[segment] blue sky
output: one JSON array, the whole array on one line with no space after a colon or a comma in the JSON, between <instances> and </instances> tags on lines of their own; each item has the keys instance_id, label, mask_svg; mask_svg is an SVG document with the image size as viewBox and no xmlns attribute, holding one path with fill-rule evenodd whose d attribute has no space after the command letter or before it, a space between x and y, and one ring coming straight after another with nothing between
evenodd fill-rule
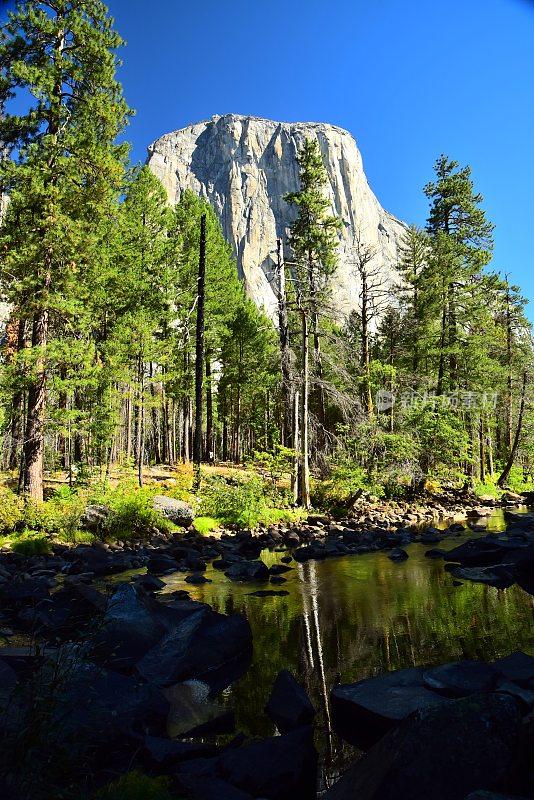
<instances>
[{"instance_id":1,"label":"blue sky","mask_svg":"<svg viewBox=\"0 0 534 800\"><path fill-rule=\"evenodd\" d=\"M534 3L527 0L329 0L206 0L202 3L182 0L108 0L119 31L127 41L121 77L129 104L138 111L128 130L134 160L144 160L147 145L161 134L216 114L232 112L289 121L326 121L342 126L354 135L361 150L368 179L383 206L405 221L424 224L427 207L421 188L431 178L433 161L442 152L472 167L476 187L483 193L489 218L496 224L494 268L510 273L531 300L531 315L534 320L533 230L534 226Z\"/></svg>"}]
</instances>

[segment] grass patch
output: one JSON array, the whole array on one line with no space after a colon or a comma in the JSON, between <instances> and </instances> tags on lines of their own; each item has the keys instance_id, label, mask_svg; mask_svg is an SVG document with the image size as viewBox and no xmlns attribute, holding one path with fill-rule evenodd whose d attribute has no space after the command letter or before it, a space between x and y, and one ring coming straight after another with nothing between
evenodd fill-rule
<instances>
[{"instance_id":1,"label":"grass patch","mask_svg":"<svg viewBox=\"0 0 534 800\"><path fill-rule=\"evenodd\" d=\"M193 522L193 528L199 533L203 535L207 534L211 531L215 530L221 526L221 521L212 517L205 516L201 516L195 518Z\"/></svg>"}]
</instances>

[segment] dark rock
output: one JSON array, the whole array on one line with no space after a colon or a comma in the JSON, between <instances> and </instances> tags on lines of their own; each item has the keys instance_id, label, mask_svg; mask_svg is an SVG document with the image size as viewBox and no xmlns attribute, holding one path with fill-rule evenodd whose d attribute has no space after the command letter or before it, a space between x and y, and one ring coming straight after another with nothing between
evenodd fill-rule
<instances>
[{"instance_id":1,"label":"dark rock","mask_svg":"<svg viewBox=\"0 0 534 800\"><path fill-rule=\"evenodd\" d=\"M183 527L188 527L192 524L194 517L194 512L191 506L186 502L162 495L158 495L153 498L153 506L156 511L176 525Z\"/></svg>"},{"instance_id":2,"label":"dark rock","mask_svg":"<svg viewBox=\"0 0 534 800\"><path fill-rule=\"evenodd\" d=\"M496 588L503 589L510 587L515 582L511 570L501 565L497 565L493 567L469 567L451 566L448 570L456 579L467 580L477 583L481 583L492 586Z\"/></svg>"},{"instance_id":3,"label":"dark rock","mask_svg":"<svg viewBox=\"0 0 534 800\"><path fill-rule=\"evenodd\" d=\"M146 736L144 740L144 747L146 759L152 764L167 770L177 763L195 758L210 757L216 753L216 748L212 745L201 743L184 742L167 738L151 736Z\"/></svg>"},{"instance_id":4,"label":"dark rock","mask_svg":"<svg viewBox=\"0 0 534 800\"><path fill-rule=\"evenodd\" d=\"M328 554L324 548L322 548L317 545L306 545L297 549L293 553L293 557L295 561L302 563L308 560L322 560L326 558Z\"/></svg>"},{"instance_id":5,"label":"dark rock","mask_svg":"<svg viewBox=\"0 0 534 800\"><path fill-rule=\"evenodd\" d=\"M292 562L293 560L292 556L284 556L281 558L281 562L285 563L283 564L288 564Z\"/></svg>"},{"instance_id":6,"label":"dark rock","mask_svg":"<svg viewBox=\"0 0 534 800\"><path fill-rule=\"evenodd\" d=\"M433 548L425 552L425 557L433 559L439 559L447 557L448 555L447 551L442 550L437 548Z\"/></svg>"},{"instance_id":7,"label":"dark rock","mask_svg":"<svg viewBox=\"0 0 534 800\"><path fill-rule=\"evenodd\" d=\"M410 668L388 673L378 677L365 679L356 683L335 686L331 693L331 704L334 728L339 735L351 743L363 747L370 747L387 732L416 711L432 706L449 702L445 698L426 688L423 684L423 670L419 668Z\"/></svg>"},{"instance_id":8,"label":"dark rock","mask_svg":"<svg viewBox=\"0 0 534 800\"><path fill-rule=\"evenodd\" d=\"M179 566L177 561L171 556L165 553L155 553L149 557L147 564L147 570L149 574L162 575L170 572L177 571Z\"/></svg>"},{"instance_id":9,"label":"dark rock","mask_svg":"<svg viewBox=\"0 0 534 800\"><path fill-rule=\"evenodd\" d=\"M292 568L284 564L273 564L269 569L269 573L272 575L279 575L291 571Z\"/></svg>"},{"instance_id":10,"label":"dark rock","mask_svg":"<svg viewBox=\"0 0 534 800\"><path fill-rule=\"evenodd\" d=\"M282 670L277 676L274 683L265 709L267 714L282 734L312 723L315 715L315 710L303 686L297 682L291 673L287 670Z\"/></svg>"},{"instance_id":11,"label":"dark rock","mask_svg":"<svg viewBox=\"0 0 534 800\"><path fill-rule=\"evenodd\" d=\"M286 590L258 590L251 593L247 596L264 597L287 596L290 593Z\"/></svg>"},{"instance_id":12,"label":"dark rock","mask_svg":"<svg viewBox=\"0 0 534 800\"><path fill-rule=\"evenodd\" d=\"M191 800L255 800L251 795L238 789L222 779L215 777L187 777L181 776L180 781L181 785L187 793L187 797Z\"/></svg>"},{"instance_id":13,"label":"dark rock","mask_svg":"<svg viewBox=\"0 0 534 800\"><path fill-rule=\"evenodd\" d=\"M494 661L494 666L509 680L527 689L534 689L534 657L528 655L520 651L515 651L509 655Z\"/></svg>"},{"instance_id":14,"label":"dark rock","mask_svg":"<svg viewBox=\"0 0 534 800\"><path fill-rule=\"evenodd\" d=\"M528 800L525 798L519 797L516 795L511 795L498 793L490 791L479 790L469 794L465 800Z\"/></svg>"},{"instance_id":15,"label":"dark rock","mask_svg":"<svg viewBox=\"0 0 534 800\"><path fill-rule=\"evenodd\" d=\"M239 582L261 581L269 579L269 570L262 560L254 560L252 561L241 561L231 565L229 569L225 571L225 575L231 580Z\"/></svg>"},{"instance_id":16,"label":"dark rock","mask_svg":"<svg viewBox=\"0 0 534 800\"><path fill-rule=\"evenodd\" d=\"M193 680L177 684L166 690L165 695L171 706L168 721L168 732L171 737L190 738L219 735L232 733L235 728L235 718L233 710L226 706L219 705L210 700L210 686L198 680Z\"/></svg>"},{"instance_id":17,"label":"dark rock","mask_svg":"<svg viewBox=\"0 0 534 800\"><path fill-rule=\"evenodd\" d=\"M282 576L278 575L274 575L270 577L270 583L277 585L279 585L283 584L288 580Z\"/></svg>"},{"instance_id":18,"label":"dark rock","mask_svg":"<svg viewBox=\"0 0 534 800\"><path fill-rule=\"evenodd\" d=\"M523 589L531 594L534 594L534 545L532 545L524 550L517 553L514 572L517 582Z\"/></svg>"},{"instance_id":19,"label":"dark rock","mask_svg":"<svg viewBox=\"0 0 534 800\"><path fill-rule=\"evenodd\" d=\"M242 674L248 665L252 649L252 636L249 624L243 616L237 614L229 616L219 614L205 607L195 609L181 621L148 652L137 665L138 672L147 680L159 686L170 686L181 681L197 679L209 684L212 690L221 690Z\"/></svg>"},{"instance_id":20,"label":"dark rock","mask_svg":"<svg viewBox=\"0 0 534 800\"><path fill-rule=\"evenodd\" d=\"M423 675L423 683L429 689L449 697L464 697L475 693L492 691L495 687L501 674L495 666L481 661L467 660L448 663L424 670Z\"/></svg>"},{"instance_id":21,"label":"dark rock","mask_svg":"<svg viewBox=\"0 0 534 800\"><path fill-rule=\"evenodd\" d=\"M392 561L399 562L407 560L409 556L407 552L401 548L395 548L388 554L388 558Z\"/></svg>"},{"instance_id":22,"label":"dark rock","mask_svg":"<svg viewBox=\"0 0 534 800\"><path fill-rule=\"evenodd\" d=\"M207 583L212 583L211 579L206 578L205 576L199 573L196 573L186 576L185 581L191 584L196 585L201 585Z\"/></svg>"},{"instance_id":23,"label":"dark rock","mask_svg":"<svg viewBox=\"0 0 534 800\"><path fill-rule=\"evenodd\" d=\"M49 597L49 586L47 580L43 578L23 578L20 580L13 580L0 584L0 598L5 606L10 607L18 607L27 603L35 604Z\"/></svg>"},{"instance_id":24,"label":"dark rock","mask_svg":"<svg viewBox=\"0 0 534 800\"><path fill-rule=\"evenodd\" d=\"M101 626L95 635L92 644L93 657L119 671L132 669L135 665L161 638L165 632L164 626L149 611L139 595L134 585L125 583L118 585L110 599Z\"/></svg>"},{"instance_id":25,"label":"dark rock","mask_svg":"<svg viewBox=\"0 0 534 800\"><path fill-rule=\"evenodd\" d=\"M518 704L513 698L499 694L484 694L447 702L437 707L427 708L415 714L389 733L371 749L367 755L345 773L341 779L325 796L325 800L444 800L463 800L469 793L481 788L505 790L515 781L519 779L524 766L518 763L521 731L521 716Z\"/></svg>"},{"instance_id":26,"label":"dark rock","mask_svg":"<svg viewBox=\"0 0 534 800\"><path fill-rule=\"evenodd\" d=\"M104 747L111 738L133 732L150 733L158 736L165 733L170 704L158 690L133 678L89 664L77 663L57 700L50 724L57 726L61 736L66 741L88 739L91 744L99 743Z\"/></svg>"},{"instance_id":27,"label":"dark rock","mask_svg":"<svg viewBox=\"0 0 534 800\"><path fill-rule=\"evenodd\" d=\"M4 710L17 683L17 675L14 669L5 661L0 660L0 711Z\"/></svg>"},{"instance_id":28,"label":"dark rock","mask_svg":"<svg viewBox=\"0 0 534 800\"><path fill-rule=\"evenodd\" d=\"M491 539L485 538L483 539L472 539L447 552L448 558L451 562L457 562L464 566L480 567L498 564L502 561L505 551L498 543Z\"/></svg>"},{"instance_id":29,"label":"dark rock","mask_svg":"<svg viewBox=\"0 0 534 800\"><path fill-rule=\"evenodd\" d=\"M144 590L150 592L158 591L165 586L165 582L160 579L154 575L147 574L145 575L136 576L133 581L134 585L140 587Z\"/></svg>"},{"instance_id":30,"label":"dark rock","mask_svg":"<svg viewBox=\"0 0 534 800\"><path fill-rule=\"evenodd\" d=\"M313 743L313 733L311 728L301 728L288 734L255 741L240 748L227 751L220 757L219 772L225 780L256 798L271 800L312 800L316 797L317 765L317 755Z\"/></svg>"}]
</instances>

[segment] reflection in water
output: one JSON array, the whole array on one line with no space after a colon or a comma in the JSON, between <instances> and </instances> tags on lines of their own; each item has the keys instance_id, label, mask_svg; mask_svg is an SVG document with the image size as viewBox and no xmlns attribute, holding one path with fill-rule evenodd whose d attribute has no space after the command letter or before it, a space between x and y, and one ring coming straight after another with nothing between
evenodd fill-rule
<instances>
[{"instance_id":1,"label":"reflection in water","mask_svg":"<svg viewBox=\"0 0 534 800\"><path fill-rule=\"evenodd\" d=\"M268 735L275 731L263 710L273 681L279 669L288 668L304 683L316 708L320 711L320 742L326 766L338 767L343 757L343 750L331 732L327 694L336 682L356 680L385 671L416 665L434 664L461 658L494 659L519 648L534 655L533 598L516 586L504 591L478 584L467 583L454 587L452 578L443 568L443 562L425 558L428 546L415 544L408 547L410 558L401 564L391 562L385 553L341 557L294 566L293 571L285 573L287 596L257 598L250 595L256 586L232 583L220 572L209 567L206 575L214 582L198 586L184 583L182 573L168 577L168 590L185 589L194 597L225 613L242 612L249 618L254 638L254 655L251 667L243 678L226 692L226 700L235 706L239 728L253 735ZM279 562L283 554L264 551L260 557L269 565ZM442 542L442 548L457 546L466 536Z\"/></svg>"}]
</instances>

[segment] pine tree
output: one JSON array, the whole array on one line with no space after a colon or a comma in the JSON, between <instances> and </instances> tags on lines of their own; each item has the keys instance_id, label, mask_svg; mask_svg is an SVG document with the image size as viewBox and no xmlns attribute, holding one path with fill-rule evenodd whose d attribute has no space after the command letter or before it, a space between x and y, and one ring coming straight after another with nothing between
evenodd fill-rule
<instances>
[{"instance_id":1,"label":"pine tree","mask_svg":"<svg viewBox=\"0 0 534 800\"><path fill-rule=\"evenodd\" d=\"M315 365L319 390L317 394L317 417L323 432L325 424L325 401L322 389L322 368L320 352L319 310L327 302L329 282L335 271L337 263L336 248L340 221L328 213L330 202L323 194L328 180L317 139L306 139L298 155L300 187L299 191L286 195L285 201L297 207L298 215L290 230L289 243L294 257L294 278L301 325L301 381L300 404L300 484L299 501L305 507L309 507L309 432L308 413L309 391L309 321L311 318L314 348Z\"/></svg>"},{"instance_id":2,"label":"pine tree","mask_svg":"<svg viewBox=\"0 0 534 800\"><path fill-rule=\"evenodd\" d=\"M23 492L36 499L42 499L47 382L49 370L48 349L55 322L76 314L76 286L98 255L97 221L108 213L122 182L125 148L113 144L126 122L128 111L115 76L117 61L115 50L122 44L100 0L34 0L18 5L6 24L0 50L2 81L11 90L22 90L28 102L25 114L6 114L0 125L0 139L13 149L14 157L0 163L0 181L12 197L2 234L2 244L6 250L1 273L8 297L32 331L28 356L27 407L23 462Z\"/></svg>"},{"instance_id":3,"label":"pine tree","mask_svg":"<svg viewBox=\"0 0 534 800\"><path fill-rule=\"evenodd\" d=\"M480 206L483 200L482 195L474 191L470 167L459 168L459 163L441 154L435 165L436 179L425 186L424 191L431 203L427 226L427 230L431 237L432 251L431 260L435 284L439 293L441 310L441 318L439 340L439 361L437 381L437 394L443 393L446 380L446 359L448 358L448 385L450 389L456 389L458 381L457 369L460 346L458 316L465 293L469 291L469 283L490 261L493 244L492 236L493 226L486 218L485 212Z\"/></svg>"}]
</instances>

